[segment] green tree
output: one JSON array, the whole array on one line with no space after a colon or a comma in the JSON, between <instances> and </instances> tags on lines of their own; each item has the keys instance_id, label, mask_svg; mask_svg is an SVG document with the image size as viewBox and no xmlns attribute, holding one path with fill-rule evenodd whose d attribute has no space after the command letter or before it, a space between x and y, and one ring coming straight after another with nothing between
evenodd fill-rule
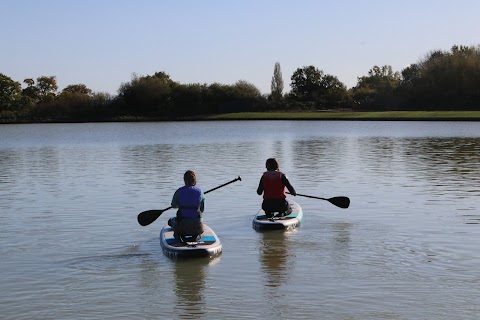
<instances>
[{"instance_id":1,"label":"green tree","mask_svg":"<svg viewBox=\"0 0 480 320\"><path fill-rule=\"evenodd\" d=\"M82 84L72 84L74 85L69 85L63 89L61 94L68 93L76 93L81 94L88 95L92 94L92 90L87 87L86 85Z\"/></svg>"},{"instance_id":2,"label":"green tree","mask_svg":"<svg viewBox=\"0 0 480 320\"><path fill-rule=\"evenodd\" d=\"M91 117L95 116L96 112L94 108L92 90L88 88L83 84L75 84L73 85L69 85L62 90L60 94L56 97L55 102L51 102L48 104L52 105L52 109L57 110L59 114L56 116L72 117L76 118L81 117Z\"/></svg>"},{"instance_id":3,"label":"green tree","mask_svg":"<svg viewBox=\"0 0 480 320\"><path fill-rule=\"evenodd\" d=\"M205 103L205 99L206 95L207 87L205 84L175 84L172 88L171 96L175 112L185 115L205 114L210 113Z\"/></svg>"},{"instance_id":4,"label":"green tree","mask_svg":"<svg viewBox=\"0 0 480 320\"><path fill-rule=\"evenodd\" d=\"M278 101L282 99L283 95L284 86L282 74L280 64L279 62L276 62L274 68L274 73L272 77L271 84L271 97L274 101Z\"/></svg>"},{"instance_id":5,"label":"green tree","mask_svg":"<svg viewBox=\"0 0 480 320\"><path fill-rule=\"evenodd\" d=\"M375 66L368 71L368 76L359 77L356 87L352 88L352 94L354 102L364 108L389 108L394 101L394 94L396 89L399 85L401 80L401 76L399 72L394 72L391 66L387 65L381 66L383 67Z\"/></svg>"},{"instance_id":6,"label":"green tree","mask_svg":"<svg viewBox=\"0 0 480 320\"><path fill-rule=\"evenodd\" d=\"M321 83L321 88L323 93L321 97L325 106L337 107L346 106L350 104L350 99L346 85L341 82L337 77L332 75L327 74L322 77Z\"/></svg>"},{"instance_id":7,"label":"green tree","mask_svg":"<svg viewBox=\"0 0 480 320\"><path fill-rule=\"evenodd\" d=\"M0 74L0 111L5 110L14 109L17 103L20 98L21 92L21 84L15 81L9 77L1 73Z\"/></svg>"},{"instance_id":8,"label":"green tree","mask_svg":"<svg viewBox=\"0 0 480 320\"><path fill-rule=\"evenodd\" d=\"M52 102L55 98L58 87L55 76L42 76L37 78L37 84L36 86L38 90L38 97L40 101L40 102L45 103Z\"/></svg>"},{"instance_id":9,"label":"green tree","mask_svg":"<svg viewBox=\"0 0 480 320\"><path fill-rule=\"evenodd\" d=\"M256 110L263 107L265 103L265 97L263 97L259 89L254 85L244 80L240 80L233 85L227 85L216 83L214 83L205 88L203 92L203 109L208 111L210 113L223 113L242 112Z\"/></svg>"},{"instance_id":10,"label":"green tree","mask_svg":"<svg viewBox=\"0 0 480 320\"><path fill-rule=\"evenodd\" d=\"M323 71L320 70L313 66L305 66L305 67L297 69L293 74L291 78L291 88L290 95L300 100L311 100L318 92L321 85L321 80L324 75Z\"/></svg>"},{"instance_id":11,"label":"green tree","mask_svg":"<svg viewBox=\"0 0 480 320\"><path fill-rule=\"evenodd\" d=\"M28 78L23 81L27 86L26 88L22 89L22 96L29 99L35 103L37 102L39 98L38 99L39 90L35 85L34 79Z\"/></svg>"},{"instance_id":12,"label":"green tree","mask_svg":"<svg viewBox=\"0 0 480 320\"><path fill-rule=\"evenodd\" d=\"M233 86L234 91L235 89L235 95L237 99L255 100L261 97L261 93L259 89L254 85L244 80L238 80Z\"/></svg>"},{"instance_id":13,"label":"green tree","mask_svg":"<svg viewBox=\"0 0 480 320\"><path fill-rule=\"evenodd\" d=\"M423 108L439 110L457 108L473 110L478 110L480 103L480 46L475 47L471 46L453 45L450 51L435 50L427 54L425 58L416 63L409 66L402 71L402 80L398 90L406 105L412 108L420 106Z\"/></svg>"},{"instance_id":14,"label":"green tree","mask_svg":"<svg viewBox=\"0 0 480 320\"><path fill-rule=\"evenodd\" d=\"M249 111L261 109L266 99L262 96L261 92L255 85L244 80L239 80L232 86L233 92L233 100L237 106L237 111Z\"/></svg>"},{"instance_id":15,"label":"green tree","mask_svg":"<svg viewBox=\"0 0 480 320\"><path fill-rule=\"evenodd\" d=\"M334 108L345 105L348 100L348 92L345 85L335 76L327 74L313 66L307 66L302 68L298 68L291 77L292 82L290 95L293 99L301 102L308 108Z\"/></svg>"},{"instance_id":16,"label":"green tree","mask_svg":"<svg viewBox=\"0 0 480 320\"><path fill-rule=\"evenodd\" d=\"M151 76L144 76L132 75L132 80L128 83L122 83L119 89L118 99L122 102L126 109L125 112L135 115L160 115L172 112L172 104L171 97L172 89L175 84L175 82L171 80L169 75L163 72L158 72Z\"/></svg>"}]
</instances>

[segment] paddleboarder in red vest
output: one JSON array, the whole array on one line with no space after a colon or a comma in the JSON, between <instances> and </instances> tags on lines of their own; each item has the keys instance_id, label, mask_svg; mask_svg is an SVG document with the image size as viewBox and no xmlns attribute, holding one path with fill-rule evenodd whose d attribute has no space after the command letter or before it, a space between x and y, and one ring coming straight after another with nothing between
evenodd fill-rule
<instances>
[{"instance_id":1,"label":"paddleboarder in red vest","mask_svg":"<svg viewBox=\"0 0 480 320\"><path fill-rule=\"evenodd\" d=\"M286 194L285 187L294 196L296 196L296 192L285 174L280 171L278 161L274 158L269 158L266 162L266 167L267 171L262 174L257 191L258 196L263 194L263 200L262 207L268 219L273 218L275 212L278 212L280 217L288 215L291 211L291 209L286 199Z\"/></svg>"},{"instance_id":2,"label":"paddleboarder in red vest","mask_svg":"<svg viewBox=\"0 0 480 320\"><path fill-rule=\"evenodd\" d=\"M204 205L205 197L201 189L196 186L196 175L194 171L189 170L184 173L184 181L185 185L176 191L172 199L171 206L178 209L176 216L168 220L168 225L174 229L174 237L183 241L196 241L200 239L204 231L202 219L202 215L204 211ZM186 239L187 235L192 238Z\"/></svg>"}]
</instances>

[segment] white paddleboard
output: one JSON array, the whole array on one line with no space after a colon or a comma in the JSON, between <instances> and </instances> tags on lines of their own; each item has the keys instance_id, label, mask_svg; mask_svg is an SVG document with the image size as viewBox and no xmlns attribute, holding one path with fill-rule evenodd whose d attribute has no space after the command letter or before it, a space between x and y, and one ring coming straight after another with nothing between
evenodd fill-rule
<instances>
[{"instance_id":1,"label":"white paddleboard","mask_svg":"<svg viewBox=\"0 0 480 320\"><path fill-rule=\"evenodd\" d=\"M290 214L284 217L279 217L277 212L272 219L268 219L263 209L260 209L258 213L254 217L252 223L252 227L256 230L290 230L299 227L303 217L303 211L299 204L294 201L290 199L286 199L291 207L292 211Z\"/></svg>"},{"instance_id":2,"label":"white paddleboard","mask_svg":"<svg viewBox=\"0 0 480 320\"><path fill-rule=\"evenodd\" d=\"M209 257L211 258L220 255L222 251L222 245L220 240L211 228L204 224L204 233L201 239L189 242L187 237L187 242L183 242L174 238L174 230L169 226L165 226L160 233L160 244L164 254L171 258Z\"/></svg>"}]
</instances>

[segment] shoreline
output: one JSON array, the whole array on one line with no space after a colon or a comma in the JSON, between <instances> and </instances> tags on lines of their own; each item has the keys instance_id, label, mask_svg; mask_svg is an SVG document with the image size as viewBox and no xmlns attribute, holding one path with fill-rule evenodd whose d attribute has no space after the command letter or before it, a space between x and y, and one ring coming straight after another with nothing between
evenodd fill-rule
<instances>
[{"instance_id":1,"label":"shoreline","mask_svg":"<svg viewBox=\"0 0 480 320\"><path fill-rule=\"evenodd\" d=\"M377 111L373 112L361 111L322 111L310 112L252 112L232 113L178 117L173 118L159 117L133 116L126 116L110 118L82 118L78 119L58 118L28 119L0 119L0 124L26 124L49 123L84 123L107 122L170 122L193 121L271 121L280 120L317 121L480 121L480 111Z\"/></svg>"},{"instance_id":2,"label":"shoreline","mask_svg":"<svg viewBox=\"0 0 480 320\"><path fill-rule=\"evenodd\" d=\"M359 111L355 112L349 111L319 111L317 112L285 112L263 113L256 112L231 114L213 115L206 118L213 120L321 120L344 121L480 121L480 111L383 111L369 112Z\"/></svg>"}]
</instances>

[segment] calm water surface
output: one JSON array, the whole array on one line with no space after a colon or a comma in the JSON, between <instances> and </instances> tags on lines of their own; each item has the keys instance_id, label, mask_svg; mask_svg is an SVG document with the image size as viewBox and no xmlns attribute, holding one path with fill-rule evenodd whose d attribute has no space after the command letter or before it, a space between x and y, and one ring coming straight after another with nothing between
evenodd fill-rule
<instances>
[{"instance_id":1,"label":"calm water surface","mask_svg":"<svg viewBox=\"0 0 480 320\"><path fill-rule=\"evenodd\" d=\"M50 124L0 125L0 319L384 319L479 319L480 310L480 122L392 122L247 121L239 122ZM197 170L199 187L208 190L240 176L242 180L207 195L205 222L216 231L224 246L222 256L212 260L172 261L162 254L159 243L159 231L176 212L169 210L148 227L140 227L135 218L142 210L167 208L187 169ZM260 233L252 230L251 221L262 202L255 189L268 157L276 157L299 193L327 198L341 195L351 197L350 209L340 209L326 201L296 197L305 214L304 223L296 231Z\"/></svg>"}]
</instances>

